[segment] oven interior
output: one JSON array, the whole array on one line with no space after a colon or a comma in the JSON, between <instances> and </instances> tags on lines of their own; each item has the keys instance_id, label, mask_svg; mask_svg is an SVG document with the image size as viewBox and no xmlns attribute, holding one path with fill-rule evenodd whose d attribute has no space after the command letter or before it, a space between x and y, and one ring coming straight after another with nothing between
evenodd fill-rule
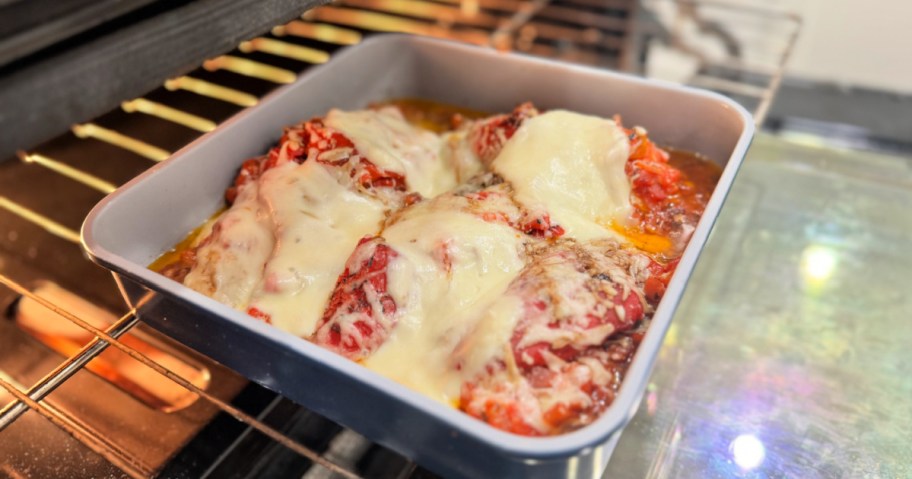
<instances>
[{"instance_id":1,"label":"oven interior","mask_svg":"<svg viewBox=\"0 0 912 479\"><path fill-rule=\"evenodd\" d=\"M434 477L433 472L267 390L139 323L125 307L111 275L83 258L78 230L88 210L107 194L280 85L291 82L311 66L329 61L336 52L369 36L389 32L429 35L685 83L727 94L746 106L761 124L778 87L783 68L801 27L798 17L742 2L738 4L659 0L346 0L314 8L286 23L288 12L311 6L277 7L263 21L285 22L256 37L240 28L231 35L245 35L233 50L214 56L208 51L231 39L229 34L207 42L205 48L174 54L184 63L196 57L193 69L163 62L153 90L140 84L106 89L78 82L60 87L66 95L94 95L92 102L59 105L58 111L18 111L15 103L0 120L5 127L14 124L17 115L36 126L27 133L1 136L0 191L0 447L0 477L399 477ZM0 21L0 72L11 78L30 68L34 55L67 55L60 42L83 48L114 40L126 29L115 27L141 18L158 18L208 2L136 2L83 2L51 19L14 2L0 8L22 8L24 22L18 30ZM79 117L101 106L107 113ZM144 94L116 97L131 88Z\"/></svg>"}]
</instances>

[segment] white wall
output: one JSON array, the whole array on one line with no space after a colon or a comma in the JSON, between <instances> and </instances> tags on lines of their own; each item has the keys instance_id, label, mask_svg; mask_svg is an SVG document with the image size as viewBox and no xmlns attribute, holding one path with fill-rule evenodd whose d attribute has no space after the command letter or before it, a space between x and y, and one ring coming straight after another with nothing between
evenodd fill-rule
<instances>
[{"instance_id":1,"label":"white wall","mask_svg":"<svg viewBox=\"0 0 912 479\"><path fill-rule=\"evenodd\" d=\"M852 86L860 86L903 93L912 94L912 0L707 0L707 7L716 3L792 12L802 17L803 25L797 43L787 66L788 75ZM792 23L776 19L765 21L753 14L746 14L739 10L705 8L700 10L703 20L713 20L729 27L728 33L739 39L744 47L742 58L750 64L777 65L792 30ZM711 59L725 58L726 54L718 43L718 38L698 32L692 22L678 22L676 0L642 0L664 25L686 43ZM689 77L696 64L684 65L680 62L696 62L695 58L663 51L657 44L650 53L651 65L646 65L650 75L680 81Z\"/></svg>"},{"instance_id":2,"label":"white wall","mask_svg":"<svg viewBox=\"0 0 912 479\"><path fill-rule=\"evenodd\" d=\"M788 67L788 74L814 79L833 81L841 84L863 86L912 94L912 0L800 0L784 1L774 1L776 6L799 13L804 19L804 28Z\"/></svg>"}]
</instances>

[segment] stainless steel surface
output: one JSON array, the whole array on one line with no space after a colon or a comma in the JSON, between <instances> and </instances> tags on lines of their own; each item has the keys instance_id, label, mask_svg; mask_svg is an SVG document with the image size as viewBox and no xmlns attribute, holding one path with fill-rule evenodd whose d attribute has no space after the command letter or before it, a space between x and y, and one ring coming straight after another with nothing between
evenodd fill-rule
<instances>
[{"instance_id":1,"label":"stainless steel surface","mask_svg":"<svg viewBox=\"0 0 912 479\"><path fill-rule=\"evenodd\" d=\"M623 435L604 476L614 478L664 478L677 477L912 478L912 405L912 364L908 347L912 344L912 296L908 295L912 242L912 158L829 148L825 139L806 136L783 137L757 136L691 281L662 349L642 405Z\"/></svg>"}]
</instances>

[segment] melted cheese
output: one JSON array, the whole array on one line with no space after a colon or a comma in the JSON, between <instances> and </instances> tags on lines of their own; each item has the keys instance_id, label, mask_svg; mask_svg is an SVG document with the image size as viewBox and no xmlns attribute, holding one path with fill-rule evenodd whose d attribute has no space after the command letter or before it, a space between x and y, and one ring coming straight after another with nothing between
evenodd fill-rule
<instances>
[{"instance_id":1,"label":"melted cheese","mask_svg":"<svg viewBox=\"0 0 912 479\"><path fill-rule=\"evenodd\" d=\"M197 263L184 280L185 285L231 307L242 308L247 304L262 276L264 265L274 245L271 223L263 216L261 206L258 201L258 188L256 184L250 184L242 188L233 207L222 215L212 227L214 232L199 248L196 253Z\"/></svg>"},{"instance_id":2,"label":"melted cheese","mask_svg":"<svg viewBox=\"0 0 912 479\"><path fill-rule=\"evenodd\" d=\"M185 280L186 284L240 310L253 306L269 316L275 326L305 338L312 334L346 262L361 238L381 232L384 240L396 253L387 269L387 288L397 306L389 338L362 364L447 405L457 404L462 386L483 377L494 362L504 367L488 380L510 388L492 387L490 394L518 402L523 417L543 432L542 411L560 402L584 404L590 400L580 387L592 378L605 382L610 373L596 361L585 358L572 366L547 350L541 353L548 367L555 372L573 368L546 392L533 389L518 367L531 358L514 358L510 340L526 310L529 290L514 281L527 265L524 251L530 239L511 227L521 216L513 200L534 214L546 213L572 237L581 241L618 236L611 230L630 214L630 184L623 170L629 153L628 139L614 121L563 111L553 111L526 120L490 165L507 182L484 201L449 194L396 212L387 220L387 204L378 196L363 195L350 186L343 171L312 160L299 164L284 161L242 189L233 207L220 218L211 240L198 249L198 264ZM409 189L432 199L485 170L463 129L440 136L412 127L395 108L349 112L333 110L325 118L326 125L351 139L359 153L382 169L404 175ZM576 268L571 259L558 255L548 267L549 290L556 294L553 316L575 318L597 308L595 296L583 294L587 275ZM519 347L545 342L558 348L567 344L598 345L615 329L610 324L583 330L549 328L547 321L530 326ZM374 311L384 310L372 288L364 289ZM290 143L279 150L280 160L285 160L291 147ZM340 321L342 327L354 327L354 317ZM326 154L349 155L350 148ZM499 221L481 220L486 213Z\"/></svg>"},{"instance_id":3,"label":"melted cheese","mask_svg":"<svg viewBox=\"0 0 912 479\"><path fill-rule=\"evenodd\" d=\"M426 197L433 197L455 187L458 182L454 171L440 152L444 145L439 136L431 132L417 128L407 122L397 108L388 107L378 110L364 110L348 112L337 110L331 110L324 121L327 126L342 133L352 141L359 153L382 169L404 175L409 190L417 192Z\"/></svg>"},{"instance_id":4,"label":"melted cheese","mask_svg":"<svg viewBox=\"0 0 912 479\"><path fill-rule=\"evenodd\" d=\"M273 324L294 334L305 336L312 333L346 260L361 238L378 232L385 215L385 205L378 200L358 193L337 182L327 167L318 162L308 161L300 165L290 162L267 171L260 179L260 200L272 220L276 239L275 246L265 268L262 281L250 305L270 315Z\"/></svg>"},{"instance_id":5,"label":"melted cheese","mask_svg":"<svg viewBox=\"0 0 912 479\"><path fill-rule=\"evenodd\" d=\"M582 240L615 236L614 232L604 226L613 220L622 221L630 214L630 185L624 169L629 153L629 144L623 132L613 121L566 111L556 110L526 120L504 147L491 168L513 184L516 200L534 212L544 210L550 214L553 223L561 225L569 236Z\"/></svg>"},{"instance_id":6,"label":"melted cheese","mask_svg":"<svg viewBox=\"0 0 912 479\"><path fill-rule=\"evenodd\" d=\"M484 168L480 159L473 149L469 134L470 130L467 126L443 136L443 147L442 154L446 162L454 167L458 183L463 183L478 174L483 172Z\"/></svg>"},{"instance_id":7,"label":"melted cheese","mask_svg":"<svg viewBox=\"0 0 912 479\"><path fill-rule=\"evenodd\" d=\"M364 364L368 367L446 404L454 404L458 399L462 384L474 377L494 356L501 354L514 326L511 322L516 316L489 307L504 291L523 266L523 238L513 229L505 225L483 221L477 216L454 209L435 208L441 202L431 202L411 209L396 223L386 229L383 235L389 245L400 254L390 265L388 279L389 291L398 305L397 323L390 337Z\"/></svg>"},{"instance_id":8,"label":"melted cheese","mask_svg":"<svg viewBox=\"0 0 912 479\"><path fill-rule=\"evenodd\" d=\"M592 397L585 392L584 385L592 380L593 375L591 369L584 363L568 364L553 354L545 352L549 366L553 370L563 369L565 373L557 376L553 379L550 387L546 389L538 389L538 398L542 409L546 411L558 403L562 403L566 405L577 404L587 408L591 403Z\"/></svg>"}]
</instances>

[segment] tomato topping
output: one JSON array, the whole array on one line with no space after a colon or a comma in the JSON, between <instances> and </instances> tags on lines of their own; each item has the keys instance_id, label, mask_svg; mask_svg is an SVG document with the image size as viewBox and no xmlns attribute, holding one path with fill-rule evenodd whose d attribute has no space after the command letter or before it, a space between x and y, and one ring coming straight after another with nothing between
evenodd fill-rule
<instances>
[{"instance_id":1,"label":"tomato topping","mask_svg":"<svg viewBox=\"0 0 912 479\"><path fill-rule=\"evenodd\" d=\"M352 170L351 175L353 178L357 178L358 183L364 188L390 188L399 191L406 191L406 184L404 176L398 173L387 171L378 167L373 163L366 159L361 159L359 167Z\"/></svg>"},{"instance_id":2,"label":"tomato topping","mask_svg":"<svg viewBox=\"0 0 912 479\"><path fill-rule=\"evenodd\" d=\"M523 221L518 228L525 233L535 237L551 239L555 239L565 234L564 228L556 224L552 225L550 217L547 213L544 215Z\"/></svg>"},{"instance_id":3,"label":"tomato topping","mask_svg":"<svg viewBox=\"0 0 912 479\"><path fill-rule=\"evenodd\" d=\"M633 208L632 218L637 226L630 230L637 236L646 237L653 235L668 238L679 250L686 243L705 206L705 200L698 192L694 184L684 172L669 163L670 155L654 143L642 128L623 129L628 135L630 143L630 154L624 170L631 182L631 201ZM673 257L675 251L670 251Z\"/></svg>"},{"instance_id":4,"label":"tomato topping","mask_svg":"<svg viewBox=\"0 0 912 479\"><path fill-rule=\"evenodd\" d=\"M532 436L569 431L594 420L614 399L626 369L649 322L647 314L659 302L678 263L676 246L682 248L706 204L686 174L670 163L670 154L656 145L642 128L625 129L631 149L624 169L631 186L632 218L612 227L631 241L624 248L562 239L566 231L546 213L525 211L512 200L509 188L494 188L504 179L492 174L472 185L480 191L456 192L458 206L486 221L503 223L527 235L549 241L531 241L530 262L505 293L521 300L522 311L502 356L487 363L483 371L462 387L459 408L501 430ZM348 259L311 340L350 359L363 360L383 345L396 326L397 304L388 290L388 269L398 254L380 236L363 238ZM245 161L225 195L229 204L235 202L242 187L283 162L315 161L334 169L335 177L362 191L382 188L398 192L408 191L404 175L386 170L359 154L352 140L316 119L286 129L279 144L264 156ZM526 120L539 114L528 102L508 113L472 123L468 135L470 146L483 163L490 164ZM448 275L453 268L453 246L442 240L430 253ZM418 193L400 194L401 204L409 206L423 200ZM247 312L253 317L271 324L270 315L252 306ZM632 254L630 244L642 250Z\"/></svg>"},{"instance_id":5,"label":"tomato topping","mask_svg":"<svg viewBox=\"0 0 912 479\"><path fill-rule=\"evenodd\" d=\"M395 324L393 316L397 309L397 305L387 289L387 267L398 254L379 238L366 237L362 239L350 257L343 272L338 279L322 319L312 339L316 343L354 360L362 359L378 348L385 341Z\"/></svg>"},{"instance_id":6,"label":"tomato topping","mask_svg":"<svg viewBox=\"0 0 912 479\"><path fill-rule=\"evenodd\" d=\"M398 173L383 170L366 158L360 156L353 142L343 134L326 126L321 119L314 119L285 129L278 146L272 148L265 156L248 160L243 163L231 187L226 190L225 197L230 206L236 199L241 186L257 179L266 171L284 162L294 162L300 164L310 158L329 166L340 167L347 165L354 156L360 157L357 164L351 166L350 176L361 188L389 188L399 191L406 191L406 184L404 176Z\"/></svg>"},{"instance_id":7,"label":"tomato topping","mask_svg":"<svg viewBox=\"0 0 912 479\"><path fill-rule=\"evenodd\" d=\"M248 308L247 314L251 316L268 324L272 324L271 316L270 315L255 307Z\"/></svg>"},{"instance_id":8,"label":"tomato topping","mask_svg":"<svg viewBox=\"0 0 912 479\"><path fill-rule=\"evenodd\" d=\"M543 433L524 419L524 415L520 409L518 398L510 396L508 391L504 391L500 394L477 396L486 392L472 384L467 384L462 390L460 402L465 412L490 424L499 429L525 436L539 436ZM507 389L501 385L500 390Z\"/></svg>"},{"instance_id":9,"label":"tomato topping","mask_svg":"<svg viewBox=\"0 0 912 479\"><path fill-rule=\"evenodd\" d=\"M503 146L515 133L526 119L536 116L538 112L532 104L527 102L516 107L513 112L508 115L498 115L482 121L475 126L470 136L473 150L484 163L490 163L499 153Z\"/></svg>"},{"instance_id":10,"label":"tomato topping","mask_svg":"<svg viewBox=\"0 0 912 479\"><path fill-rule=\"evenodd\" d=\"M648 304L657 305L664 294L671 277L680 261L680 257L666 263L661 263L653 260L648 267L651 274L646 280L644 286L644 293Z\"/></svg>"},{"instance_id":11,"label":"tomato topping","mask_svg":"<svg viewBox=\"0 0 912 479\"><path fill-rule=\"evenodd\" d=\"M463 387L460 408L500 429L527 435L553 434L574 429L592 421L612 402L637 344L646 315L645 303L637 292L637 281L643 267L643 256L611 244L582 246L574 241L556 240L530 253L534 259L511 284L505 294L522 302L522 311L511 336L508 356L489 363L483 372ZM673 270L673 266L656 263L646 267L648 274L663 274Z\"/></svg>"},{"instance_id":12,"label":"tomato topping","mask_svg":"<svg viewBox=\"0 0 912 479\"><path fill-rule=\"evenodd\" d=\"M606 337L632 328L644 315L644 310L638 296L631 291L626 292L617 284L613 288L616 292L612 298L604 297L603 289L590 285L593 294L599 298L592 304L593 308L580 316L559 318L555 317L555 310L543 309L539 306L546 300L531 296L527 305L527 315L514 331L510 342L518 366L525 370L546 365L545 353L549 353L565 361L572 361L579 357L588 346L584 344L570 344L564 345L541 341L523 347L527 336L536 324L540 324L544 320L548 320L546 327L556 332L561 330L578 335L585 335L587 331L610 324L611 328ZM599 281L612 282L606 275L597 275L595 279ZM547 295L550 291L538 288L538 294Z\"/></svg>"},{"instance_id":13,"label":"tomato topping","mask_svg":"<svg viewBox=\"0 0 912 479\"><path fill-rule=\"evenodd\" d=\"M569 362L554 370L544 366L539 366L523 371L520 379L507 379L503 366L499 371L488 371L485 376L477 381L464 385L460 399L460 408L467 413L500 429L517 434L529 436L538 436L569 431L590 423L613 402L638 343L632 336L639 332L629 332L612 339L601 345L589 348L579 356L588 362ZM594 375L589 372L593 366L602 369L605 374Z\"/></svg>"}]
</instances>

